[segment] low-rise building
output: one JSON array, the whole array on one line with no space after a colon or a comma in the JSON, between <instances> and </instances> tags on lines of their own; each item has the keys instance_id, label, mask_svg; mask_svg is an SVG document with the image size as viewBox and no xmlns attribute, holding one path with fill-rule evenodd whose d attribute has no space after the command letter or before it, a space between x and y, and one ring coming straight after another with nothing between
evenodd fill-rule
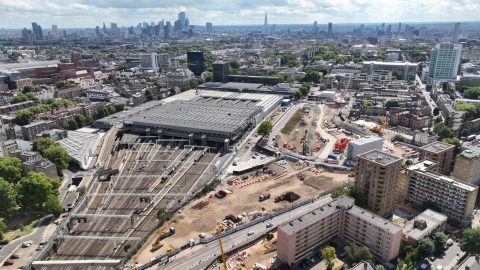
<instances>
[{"instance_id":1,"label":"low-rise building","mask_svg":"<svg viewBox=\"0 0 480 270\"><path fill-rule=\"evenodd\" d=\"M446 215L450 221L456 222L465 225L469 223L475 204L478 191L478 187L462 182L458 181L453 178L438 173L438 168L437 163L429 160L425 160L405 168L407 189L405 201L413 206L419 208L423 208L426 204L433 203L439 208L441 213Z\"/></svg>"},{"instance_id":2,"label":"low-rise building","mask_svg":"<svg viewBox=\"0 0 480 270\"><path fill-rule=\"evenodd\" d=\"M36 134L38 134L44 131L52 128L55 123L54 121L46 120L39 120L37 121L36 121L21 127L22 134L24 139L27 140L32 140L36 138Z\"/></svg>"},{"instance_id":3,"label":"low-rise building","mask_svg":"<svg viewBox=\"0 0 480 270\"><path fill-rule=\"evenodd\" d=\"M334 238L338 237L352 243L368 247L372 253L386 261L390 261L398 256L402 234L402 228L374 214L354 205L354 199L342 196L334 200L330 197L320 198L326 201L324 205L306 214L283 225L278 228L278 236L277 257L282 261L287 263L291 266L296 264L307 256L311 255L314 250L320 246L327 243Z\"/></svg>"},{"instance_id":4,"label":"low-rise building","mask_svg":"<svg viewBox=\"0 0 480 270\"><path fill-rule=\"evenodd\" d=\"M403 237L406 242L414 246L416 246L419 240L426 238L436 232L444 231L447 220L447 216L432 210L428 209L406 223L403 229Z\"/></svg>"},{"instance_id":5,"label":"low-rise building","mask_svg":"<svg viewBox=\"0 0 480 270\"><path fill-rule=\"evenodd\" d=\"M358 155L374 150L379 150L381 151L383 147L383 140L381 137L375 136L367 136L369 137L364 137L350 141L348 145L348 151L347 158L350 160L356 161Z\"/></svg>"}]
</instances>

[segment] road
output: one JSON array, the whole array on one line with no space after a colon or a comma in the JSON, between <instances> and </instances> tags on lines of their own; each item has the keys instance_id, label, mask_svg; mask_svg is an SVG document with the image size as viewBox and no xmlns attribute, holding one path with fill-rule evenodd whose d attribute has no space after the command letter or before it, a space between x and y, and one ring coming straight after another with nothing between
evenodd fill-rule
<instances>
[{"instance_id":1,"label":"road","mask_svg":"<svg viewBox=\"0 0 480 270\"><path fill-rule=\"evenodd\" d=\"M254 225L243 230L221 238L225 252L229 252L239 247L253 242L266 233L284 223L299 217L321 206L326 204L332 200L330 196L325 196L308 204L280 215L268 221ZM180 257L163 266L157 266L150 269L188 270L189 269L205 269L215 260L220 256L218 241L214 241L206 245L194 249L183 252L191 252L184 254ZM273 224L273 227L267 229L265 225L269 223ZM247 236L248 232L254 232L254 235Z\"/></svg>"},{"instance_id":2,"label":"road","mask_svg":"<svg viewBox=\"0 0 480 270\"><path fill-rule=\"evenodd\" d=\"M416 77L416 81L420 88L426 100L432 111L432 113L434 109L438 107L437 106L435 102L433 100L430 95L431 94L426 91L426 88L425 83L424 85L417 74Z\"/></svg>"},{"instance_id":3,"label":"road","mask_svg":"<svg viewBox=\"0 0 480 270\"><path fill-rule=\"evenodd\" d=\"M324 106L326 105L320 104L319 105L320 111L320 115L317 123L317 127L316 129L320 134L322 138L327 140L327 141L323 148L318 152L317 157L318 158L322 160L320 161L324 161L332 151L334 147L336 140L336 138L332 135L326 132L322 127L325 115L324 110Z\"/></svg>"},{"instance_id":4,"label":"road","mask_svg":"<svg viewBox=\"0 0 480 270\"><path fill-rule=\"evenodd\" d=\"M435 260L431 261L431 269L438 269L437 267L441 265L444 269L453 269L454 266L458 263L458 259L462 257L465 253L461 250L457 242L455 242L452 246L447 249L443 255L436 256Z\"/></svg>"},{"instance_id":5,"label":"road","mask_svg":"<svg viewBox=\"0 0 480 270\"><path fill-rule=\"evenodd\" d=\"M280 131L286 124L295 113L297 110L301 108L304 104L302 103L297 103L287 109L287 110L283 115L277 122L273 127L269 137L269 141L273 141L272 140L276 134L278 134Z\"/></svg>"},{"instance_id":6,"label":"road","mask_svg":"<svg viewBox=\"0 0 480 270\"><path fill-rule=\"evenodd\" d=\"M59 191L59 199L61 204L62 204L65 197L69 188L72 183L72 178L74 174L74 173L68 170L62 170L63 177Z\"/></svg>"},{"instance_id":7,"label":"road","mask_svg":"<svg viewBox=\"0 0 480 270\"><path fill-rule=\"evenodd\" d=\"M44 241L45 237L44 236L45 233L48 228L48 224L44 224L43 226L37 227L36 227L32 233L23 237L18 238L10 242L6 245L0 250L0 260L1 264L0 265L3 265L3 261L9 257L21 244L23 242L32 242L34 246L39 245L37 244L43 241Z\"/></svg>"}]
</instances>

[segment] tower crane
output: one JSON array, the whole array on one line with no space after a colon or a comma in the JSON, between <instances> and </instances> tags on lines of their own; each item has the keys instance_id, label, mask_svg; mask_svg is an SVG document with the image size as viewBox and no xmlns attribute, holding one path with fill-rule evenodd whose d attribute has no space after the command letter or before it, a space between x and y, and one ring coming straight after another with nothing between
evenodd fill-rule
<instances>
[{"instance_id":1,"label":"tower crane","mask_svg":"<svg viewBox=\"0 0 480 270\"><path fill-rule=\"evenodd\" d=\"M228 270L226 262L225 255L221 238L221 233L223 230L222 226L220 225L218 225L216 229L216 233L220 249L221 253L221 256L223 264L223 269L221 270Z\"/></svg>"}]
</instances>

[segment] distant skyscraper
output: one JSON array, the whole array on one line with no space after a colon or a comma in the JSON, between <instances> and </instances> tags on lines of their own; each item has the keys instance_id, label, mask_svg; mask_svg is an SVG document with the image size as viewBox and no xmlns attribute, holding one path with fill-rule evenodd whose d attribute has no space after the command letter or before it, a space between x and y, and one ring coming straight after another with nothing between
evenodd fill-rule
<instances>
[{"instance_id":1,"label":"distant skyscraper","mask_svg":"<svg viewBox=\"0 0 480 270\"><path fill-rule=\"evenodd\" d=\"M96 36L100 36L101 35L100 31L100 27L98 26L96 26L95 31Z\"/></svg>"},{"instance_id":2,"label":"distant skyscraper","mask_svg":"<svg viewBox=\"0 0 480 270\"><path fill-rule=\"evenodd\" d=\"M118 27L116 23L111 23L110 25L111 31L111 35L113 36L117 36L119 35L119 31Z\"/></svg>"},{"instance_id":3,"label":"distant skyscraper","mask_svg":"<svg viewBox=\"0 0 480 270\"><path fill-rule=\"evenodd\" d=\"M398 25L398 29L397 33L401 33L402 25L401 21Z\"/></svg>"},{"instance_id":4,"label":"distant skyscraper","mask_svg":"<svg viewBox=\"0 0 480 270\"><path fill-rule=\"evenodd\" d=\"M265 12L264 21L264 33L267 34L268 34L268 25L267 12Z\"/></svg>"},{"instance_id":5,"label":"distant skyscraper","mask_svg":"<svg viewBox=\"0 0 480 270\"><path fill-rule=\"evenodd\" d=\"M462 49L462 45L458 44L442 43L443 44L438 44L432 49L428 75L427 80L427 85L432 85L436 81L448 81L455 80L457 75L460 62L461 53Z\"/></svg>"},{"instance_id":6,"label":"distant skyscraper","mask_svg":"<svg viewBox=\"0 0 480 270\"><path fill-rule=\"evenodd\" d=\"M458 42L461 32L461 23L457 22L454 27L452 38L452 42L456 43L457 42Z\"/></svg>"},{"instance_id":7,"label":"distant skyscraper","mask_svg":"<svg viewBox=\"0 0 480 270\"><path fill-rule=\"evenodd\" d=\"M103 32L106 33L107 33L107 29L105 23L103 23Z\"/></svg>"},{"instance_id":8,"label":"distant skyscraper","mask_svg":"<svg viewBox=\"0 0 480 270\"><path fill-rule=\"evenodd\" d=\"M387 31L386 32L387 36L390 36L392 32L392 26L390 23L387 27Z\"/></svg>"},{"instance_id":9,"label":"distant skyscraper","mask_svg":"<svg viewBox=\"0 0 480 270\"><path fill-rule=\"evenodd\" d=\"M332 22L329 22L328 25L328 34L330 37L333 33L333 26Z\"/></svg>"},{"instance_id":10,"label":"distant skyscraper","mask_svg":"<svg viewBox=\"0 0 480 270\"><path fill-rule=\"evenodd\" d=\"M165 23L164 30L164 39L166 40L170 39L171 32L172 30L172 26L170 21L168 21Z\"/></svg>"},{"instance_id":11,"label":"distant skyscraper","mask_svg":"<svg viewBox=\"0 0 480 270\"><path fill-rule=\"evenodd\" d=\"M38 41L39 40L43 40L43 34L41 26L36 23L37 22L32 22L32 28L34 39L34 40Z\"/></svg>"},{"instance_id":12,"label":"distant skyscraper","mask_svg":"<svg viewBox=\"0 0 480 270\"><path fill-rule=\"evenodd\" d=\"M148 54L140 54L140 66L142 70L151 70L156 73L159 71L158 61L157 54L155 53L152 53Z\"/></svg>"},{"instance_id":13,"label":"distant skyscraper","mask_svg":"<svg viewBox=\"0 0 480 270\"><path fill-rule=\"evenodd\" d=\"M32 31L25 28L22 31L22 41L29 44L33 43L34 39L34 37Z\"/></svg>"},{"instance_id":14,"label":"distant skyscraper","mask_svg":"<svg viewBox=\"0 0 480 270\"><path fill-rule=\"evenodd\" d=\"M208 33L212 33L213 29L213 24L211 22L207 22L206 25L206 32Z\"/></svg>"},{"instance_id":15,"label":"distant skyscraper","mask_svg":"<svg viewBox=\"0 0 480 270\"><path fill-rule=\"evenodd\" d=\"M318 25L317 21L314 21L313 27L314 33L318 33Z\"/></svg>"},{"instance_id":16,"label":"distant skyscraper","mask_svg":"<svg viewBox=\"0 0 480 270\"><path fill-rule=\"evenodd\" d=\"M57 38L58 36L58 29L57 25L52 25L52 34L54 38Z\"/></svg>"}]
</instances>

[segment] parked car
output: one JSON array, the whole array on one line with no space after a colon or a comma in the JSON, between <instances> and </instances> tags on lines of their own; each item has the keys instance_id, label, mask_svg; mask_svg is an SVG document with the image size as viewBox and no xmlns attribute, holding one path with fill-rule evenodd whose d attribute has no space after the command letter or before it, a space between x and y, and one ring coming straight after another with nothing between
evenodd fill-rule
<instances>
[{"instance_id":1,"label":"parked car","mask_svg":"<svg viewBox=\"0 0 480 270\"><path fill-rule=\"evenodd\" d=\"M247 236L250 236L254 234L256 232L253 231L249 231L247 234Z\"/></svg>"},{"instance_id":2,"label":"parked car","mask_svg":"<svg viewBox=\"0 0 480 270\"><path fill-rule=\"evenodd\" d=\"M5 266L9 266L14 264L14 261L10 259L8 259L4 261L3 265Z\"/></svg>"},{"instance_id":3,"label":"parked car","mask_svg":"<svg viewBox=\"0 0 480 270\"><path fill-rule=\"evenodd\" d=\"M10 259L19 259L20 257L20 255L16 254L14 254L10 256Z\"/></svg>"},{"instance_id":4,"label":"parked car","mask_svg":"<svg viewBox=\"0 0 480 270\"><path fill-rule=\"evenodd\" d=\"M269 228L273 226L273 224L272 223L268 223L266 226L266 228Z\"/></svg>"},{"instance_id":5,"label":"parked car","mask_svg":"<svg viewBox=\"0 0 480 270\"><path fill-rule=\"evenodd\" d=\"M31 246L33 244L30 242L23 242L21 245L22 248L27 248Z\"/></svg>"}]
</instances>

